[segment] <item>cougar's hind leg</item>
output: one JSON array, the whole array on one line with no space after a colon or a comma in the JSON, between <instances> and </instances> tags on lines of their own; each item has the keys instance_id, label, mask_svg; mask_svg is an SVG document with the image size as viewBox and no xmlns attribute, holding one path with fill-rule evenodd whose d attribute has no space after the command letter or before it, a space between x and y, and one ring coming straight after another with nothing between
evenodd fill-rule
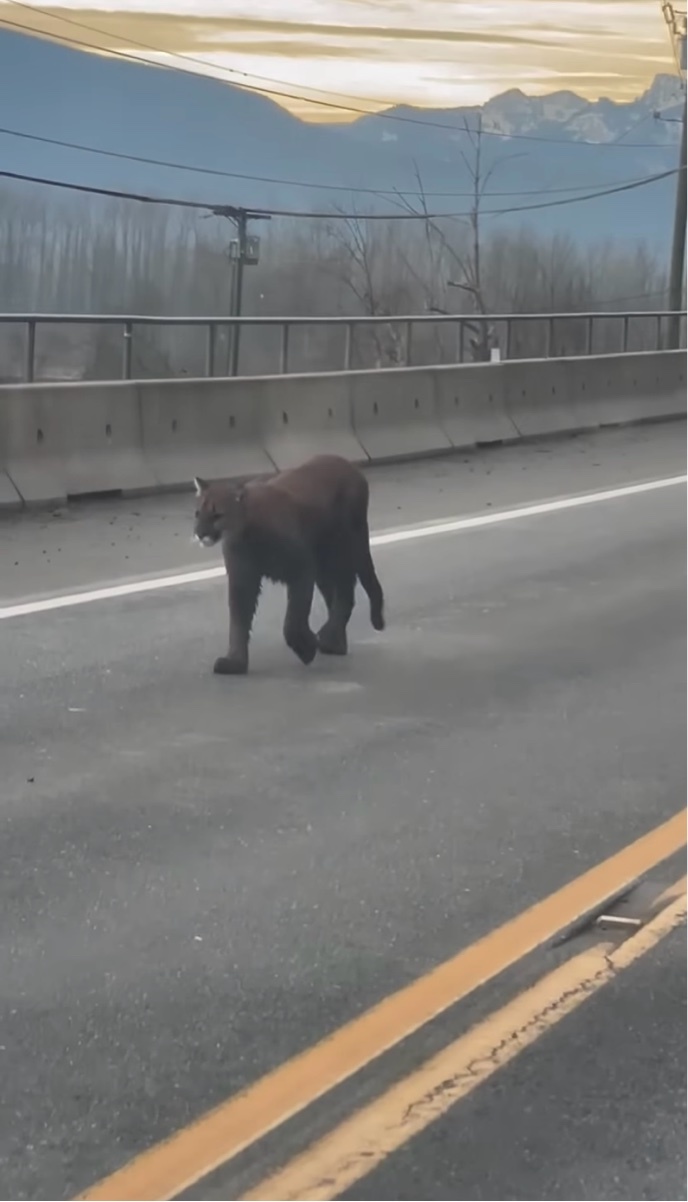
<instances>
[{"instance_id":1,"label":"cougar's hind leg","mask_svg":"<svg viewBox=\"0 0 688 1202\"><path fill-rule=\"evenodd\" d=\"M348 650L347 626L350 619L354 604L356 578L351 547L345 536L338 538L321 569L325 575L332 602L328 606L328 619L318 633L318 645L321 652L328 655L346 655Z\"/></svg>"},{"instance_id":2,"label":"cougar's hind leg","mask_svg":"<svg viewBox=\"0 0 688 1202\"><path fill-rule=\"evenodd\" d=\"M329 558L326 552L319 552L316 562L315 573L315 583L324 600L329 618L331 614L334 597L334 580Z\"/></svg>"},{"instance_id":3,"label":"cougar's hind leg","mask_svg":"<svg viewBox=\"0 0 688 1202\"><path fill-rule=\"evenodd\" d=\"M380 631L385 628L384 609L384 594L374 566L370 548L368 523L366 518L355 532L355 548L356 570L358 578L369 598L371 623L374 629Z\"/></svg>"},{"instance_id":4,"label":"cougar's hind leg","mask_svg":"<svg viewBox=\"0 0 688 1202\"><path fill-rule=\"evenodd\" d=\"M341 632L338 628L336 603L337 581L337 574L333 548L319 551L316 569L316 580L317 586L323 597L327 608L327 619L318 632L317 637L319 650L324 654L346 654L346 636L342 637Z\"/></svg>"}]
</instances>

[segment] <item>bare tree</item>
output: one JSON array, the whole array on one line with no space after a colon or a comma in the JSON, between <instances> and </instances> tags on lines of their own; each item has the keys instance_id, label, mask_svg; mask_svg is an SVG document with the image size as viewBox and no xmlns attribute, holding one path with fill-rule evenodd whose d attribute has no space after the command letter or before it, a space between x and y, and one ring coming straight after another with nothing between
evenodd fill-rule
<instances>
[{"instance_id":1,"label":"bare tree","mask_svg":"<svg viewBox=\"0 0 688 1202\"><path fill-rule=\"evenodd\" d=\"M415 205L406 197L399 196L401 204L410 212L417 214L423 221L428 257L433 279L439 278L439 271L450 262L455 278L446 281L446 285L460 290L469 299L469 311L480 317L495 311L488 301L482 264L483 254L481 220L487 187L498 168L519 154L502 155L495 158L486 168L484 159L482 115L478 113L473 126L464 117L463 130L471 147L467 152L461 149L459 153L470 181L471 205L464 219L447 219L443 222L430 216L425 190L418 166L414 163L420 198ZM495 331L487 321L467 322L470 334L469 347L472 359L487 360L496 341ZM449 232L448 223L458 221L463 224L464 238L458 238ZM439 312L446 311L445 302L439 302L434 295L428 299L428 307Z\"/></svg>"},{"instance_id":2,"label":"bare tree","mask_svg":"<svg viewBox=\"0 0 688 1202\"><path fill-rule=\"evenodd\" d=\"M393 224L373 220L363 216L343 216L329 227L330 236L339 252L330 266L330 270L339 277L355 298L363 314L373 317L391 316L399 312L405 289L397 271L396 277L391 270L395 255L396 231ZM374 348L375 366L404 364L406 356L399 327L393 324L387 325L376 324L369 328L368 337ZM360 357L363 348L359 345L357 349Z\"/></svg>"}]
</instances>

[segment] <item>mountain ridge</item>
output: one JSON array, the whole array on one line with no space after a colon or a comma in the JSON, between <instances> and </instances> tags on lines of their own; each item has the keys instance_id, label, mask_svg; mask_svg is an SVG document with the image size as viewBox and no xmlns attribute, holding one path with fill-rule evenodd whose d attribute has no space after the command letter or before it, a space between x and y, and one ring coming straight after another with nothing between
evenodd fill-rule
<instances>
[{"instance_id":1,"label":"mountain ridge","mask_svg":"<svg viewBox=\"0 0 688 1202\"><path fill-rule=\"evenodd\" d=\"M52 42L4 31L0 32L0 108L3 125L23 133L74 142L119 154L169 160L193 170L156 166L0 134L4 169L86 185L177 197L186 200L311 212L340 208L398 213L399 192L413 205L420 205L418 177L427 196L445 194L434 210L461 211L472 185L469 146L463 127L482 118L484 167L493 169L494 196L512 197L516 209L533 192L589 186L591 191L672 169L676 164L679 124L652 117L660 109L667 117L680 113L680 82L660 74L643 94L631 102L587 101L567 89L534 98L513 87L476 108L426 110L400 105L376 115L362 115L348 124L310 124L289 113L268 96L206 77L87 54ZM674 184L671 178L619 197L540 211L538 228L569 231L578 239L613 236L664 243L670 223ZM246 179L202 175L203 168L237 172Z\"/></svg>"}]
</instances>

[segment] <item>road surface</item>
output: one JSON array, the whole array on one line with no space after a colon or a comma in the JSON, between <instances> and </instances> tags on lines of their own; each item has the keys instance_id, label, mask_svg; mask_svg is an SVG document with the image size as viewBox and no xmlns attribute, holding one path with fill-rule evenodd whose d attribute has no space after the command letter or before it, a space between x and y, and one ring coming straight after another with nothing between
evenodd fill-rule
<instances>
[{"instance_id":1,"label":"road surface","mask_svg":"<svg viewBox=\"0 0 688 1202\"><path fill-rule=\"evenodd\" d=\"M350 657L301 666L280 640L284 595L271 587L261 600L247 679L216 678L210 668L227 640L223 579L169 584L169 577L218 565L218 556L192 549L190 497L88 505L0 522L0 736L2 847L0 950L0 1195L20 1199L71 1198L340 1028L663 823L685 805L685 486L634 489L685 473L685 426L668 424L372 471L373 529L406 532L373 550L387 598L388 629L376 635L360 597L352 623ZM685 1198L685 941L675 925L656 944L451 1107L337 1192L314 1193L325 1198ZM358 1112L453 1042L583 952L593 954L602 936L586 932L565 945L525 954L493 979L222 1167L206 1156L206 1175L169 1193L101 1193L105 1197L240 1198ZM681 876L681 854L649 873L655 893ZM126 589L76 605L75 593L125 585ZM153 577L169 585L136 593L137 581ZM427 529L441 519L458 519L450 532Z\"/></svg>"}]
</instances>

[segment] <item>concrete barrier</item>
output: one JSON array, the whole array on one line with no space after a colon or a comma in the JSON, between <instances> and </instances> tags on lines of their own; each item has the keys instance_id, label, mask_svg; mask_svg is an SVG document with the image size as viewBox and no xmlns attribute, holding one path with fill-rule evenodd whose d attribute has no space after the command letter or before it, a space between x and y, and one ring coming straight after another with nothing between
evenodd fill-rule
<instances>
[{"instance_id":1,"label":"concrete barrier","mask_svg":"<svg viewBox=\"0 0 688 1202\"><path fill-rule=\"evenodd\" d=\"M645 352L560 359L510 362L504 364L506 411L523 437L568 431L590 429L612 424L624 424L686 413L686 352Z\"/></svg>"},{"instance_id":2,"label":"concrete barrier","mask_svg":"<svg viewBox=\"0 0 688 1202\"><path fill-rule=\"evenodd\" d=\"M67 497L106 491L133 492L188 485L195 474L212 478L252 476L295 465L316 452L332 452L360 462L419 456L484 443L686 414L686 354L674 351L472 365L252 378L0 386L0 507L60 501Z\"/></svg>"},{"instance_id":3,"label":"concrete barrier","mask_svg":"<svg viewBox=\"0 0 688 1202\"><path fill-rule=\"evenodd\" d=\"M144 459L141 438L141 422L136 384L120 383L82 383L0 387L0 429L3 439L0 460L15 489L26 503L60 502L70 496L109 491L138 492L155 486L156 482Z\"/></svg>"},{"instance_id":4,"label":"concrete barrier","mask_svg":"<svg viewBox=\"0 0 688 1202\"><path fill-rule=\"evenodd\" d=\"M562 433L598 423L583 421L576 404L576 393L572 386L570 360L565 359L509 361L503 364L504 376L504 395L505 411L518 433L523 437ZM591 365L594 360L585 360Z\"/></svg>"},{"instance_id":5,"label":"concrete barrier","mask_svg":"<svg viewBox=\"0 0 688 1202\"><path fill-rule=\"evenodd\" d=\"M587 372L582 369L580 360L568 360L571 389L574 393L577 416L581 426L620 424L668 416L685 409L686 391L686 352L677 351L660 354L645 352L597 357L589 363Z\"/></svg>"},{"instance_id":6,"label":"concrete barrier","mask_svg":"<svg viewBox=\"0 0 688 1202\"><path fill-rule=\"evenodd\" d=\"M378 461L449 450L453 444L439 422L436 402L434 377L437 369L427 368L348 372L354 432L371 460Z\"/></svg>"},{"instance_id":7,"label":"concrete barrier","mask_svg":"<svg viewBox=\"0 0 688 1202\"><path fill-rule=\"evenodd\" d=\"M461 448L518 438L518 432L506 410L505 395L505 365L482 363L473 365L438 367L434 373L437 415L441 425L455 448Z\"/></svg>"},{"instance_id":8,"label":"concrete barrier","mask_svg":"<svg viewBox=\"0 0 688 1202\"><path fill-rule=\"evenodd\" d=\"M365 462L368 457L353 430L349 372L281 377L277 388L274 376L231 381L245 393L253 407L262 414L263 445L270 458L280 470L290 468L319 453L337 454L354 462Z\"/></svg>"},{"instance_id":9,"label":"concrete barrier","mask_svg":"<svg viewBox=\"0 0 688 1202\"><path fill-rule=\"evenodd\" d=\"M147 381L138 384L142 418L142 442L145 459L158 483L164 487L190 486L194 476L213 478L252 476L274 470L274 465L263 446L262 412L251 394L251 380L223 379L176 379L168 381Z\"/></svg>"}]
</instances>

